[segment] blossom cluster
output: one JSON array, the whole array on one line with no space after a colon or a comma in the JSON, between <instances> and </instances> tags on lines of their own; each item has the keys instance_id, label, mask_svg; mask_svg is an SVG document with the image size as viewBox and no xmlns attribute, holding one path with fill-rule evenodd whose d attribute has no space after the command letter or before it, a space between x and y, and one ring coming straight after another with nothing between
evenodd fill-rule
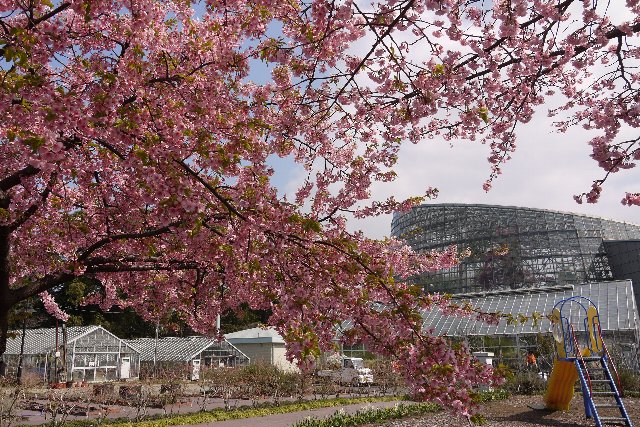
<instances>
[{"instance_id":1,"label":"blossom cluster","mask_svg":"<svg viewBox=\"0 0 640 427\"><path fill-rule=\"evenodd\" d=\"M135 308L151 321L173 312L198 332L215 332L215 315L249 308L271 311L270 322L287 338L289 356L310 365L319 351L332 349L336 326L348 318L355 326L341 339L366 343L372 350L401 360L405 378L421 396L467 411L473 386L495 382L490 369L475 362L464 347L422 330L422 312L433 308L494 322L495 317L452 305L445 296L426 296L410 282L417 273L454 266L460 255L455 247L442 252L416 253L394 240L374 241L346 229L348 216L372 216L400 210L437 195L435 188L405 200L369 200L373 184L395 180L394 168L401 145L441 137L452 143L465 138L488 144L491 172L485 190L517 148L516 129L557 93L568 101L555 111L561 132L576 124L593 130L592 156L608 174L631 168L640 156L637 139L619 140L623 130L638 128L638 73L631 72L640 54L637 44L639 2L626 0L627 17L615 25L609 20L607 7L587 1L516 0L495 2L488 7L460 0L382 0L365 7L352 0L264 1L102 0L30 1L0 0L0 73L0 296L0 325L12 304L40 294L49 313L65 318L52 296L53 291L77 278L91 278L103 288L86 301ZM274 158L297 162L307 174L290 196L283 196L274 183ZM598 180L585 198L596 202L604 180ZM623 203L640 205L638 193L628 193ZM6 330L0 330L0 353L5 350Z\"/></svg>"}]
</instances>

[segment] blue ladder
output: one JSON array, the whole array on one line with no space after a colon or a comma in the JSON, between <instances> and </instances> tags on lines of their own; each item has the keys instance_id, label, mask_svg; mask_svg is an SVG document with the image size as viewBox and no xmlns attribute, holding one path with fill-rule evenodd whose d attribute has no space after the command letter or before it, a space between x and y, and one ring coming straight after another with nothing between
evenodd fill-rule
<instances>
[{"instance_id":1,"label":"blue ladder","mask_svg":"<svg viewBox=\"0 0 640 427\"><path fill-rule=\"evenodd\" d=\"M586 418L593 418L597 427L616 426L633 427L630 419L609 368L606 356L599 357L579 357L573 358L580 379L585 409ZM603 416L603 412L617 408L620 416ZM596 362L599 362L598 366L587 367L587 364ZM609 398L608 402L597 401L594 399ZM602 386L603 388L595 389L596 386ZM593 377L592 374L596 374L600 377ZM611 399L615 399L615 404Z\"/></svg>"}]
</instances>

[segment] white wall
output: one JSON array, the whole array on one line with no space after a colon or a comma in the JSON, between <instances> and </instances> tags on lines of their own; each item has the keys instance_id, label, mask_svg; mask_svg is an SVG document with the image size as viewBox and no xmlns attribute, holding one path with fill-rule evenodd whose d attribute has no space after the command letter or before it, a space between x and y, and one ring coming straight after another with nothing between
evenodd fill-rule
<instances>
[{"instance_id":1,"label":"white wall","mask_svg":"<svg viewBox=\"0 0 640 427\"><path fill-rule=\"evenodd\" d=\"M251 364L262 363L272 364L284 370L296 370L298 369L296 365L289 362L286 358L286 354L285 345L280 343L254 343L250 344L244 343L231 343L250 358Z\"/></svg>"},{"instance_id":2,"label":"white wall","mask_svg":"<svg viewBox=\"0 0 640 427\"><path fill-rule=\"evenodd\" d=\"M296 364L288 361L286 357L286 350L284 344L276 344L273 348L274 359L273 363L281 369L287 371L297 371L299 370Z\"/></svg>"}]
</instances>

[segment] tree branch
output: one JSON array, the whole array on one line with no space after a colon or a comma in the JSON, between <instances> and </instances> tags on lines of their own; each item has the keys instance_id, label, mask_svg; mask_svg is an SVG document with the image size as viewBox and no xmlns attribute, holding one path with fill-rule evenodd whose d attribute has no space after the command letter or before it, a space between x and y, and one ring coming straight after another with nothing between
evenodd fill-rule
<instances>
[{"instance_id":1,"label":"tree branch","mask_svg":"<svg viewBox=\"0 0 640 427\"><path fill-rule=\"evenodd\" d=\"M13 289L9 291L11 297L15 303L27 299L61 284L68 282L77 277L76 274L68 272L60 272L53 274L48 274L37 280L26 285Z\"/></svg>"},{"instance_id":2,"label":"tree branch","mask_svg":"<svg viewBox=\"0 0 640 427\"><path fill-rule=\"evenodd\" d=\"M620 38L627 35L616 27L605 34L606 38L609 40ZM466 80L469 81L490 73L492 70L486 69L473 74L466 77ZM501 64L496 68L500 69L521 62L523 58L514 58ZM580 46L576 46L572 57L575 57L589 49L592 45L584 45ZM566 49L559 49L548 54L549 57L554 57L566 55ZM539 74L539 76L547 74L558 67L559 63L556 63L543 70ZM640 32L640 23L631 26L631 32Z\"/></svg>"},{"instance_id":3,"label":"tree branch","mask_svg":"<svg viewBox=\"0 0 640 427\"><path fill-rule=\"evenodd\" d=\"M118 150L112 145L106 141L100 138L93 138L93 140L106 149L116 155L119 159L124 160L126 160L126 157Z\"/></svg>"},{"instance_id":4,"label":"tree branch","mask_svg":"<svg viewBox=\"0 0 640 427\"><path fill-rule=\"evenodd\" d=\"M24 178L33 176L37 174L41 171L40 169L30 165L28 165L22 169L13 173L0 181L0 191L6 191L20 184L22 179Z\"/></svg>"},{"instance_id":5,"label":"tree branch","mask_svg":"<svg viewBox=\"0 0 640 427\"><path fill-rule=\"evenodd\" d=\"M178 165L190 175L192 176L199 182L217 198L229 211L243 220L248 221L247 217L242 214L225 198L217 191L217 189L208 183L195 171L191 168L183 161L178 160L174 160Z\"/></svg>"},{"instance_id":6,"label":"tree branch","mask_svg":"<svg viewBox=\"0 0 640 427\"><path fill-rule=\"evenodd\" d=\"M28 208L24 213L11 224L10 223L8 227L10 233L15 231L31 217L36 213L40 206L40 205L44 204L50 193L57 177L57 173L53 173L51 176L48 184L44 191L41 194L41 203L35 203Z\"/></svg>"},{"instance_id":7,"label":"tree branch","mask_svg":"<svg viewBox=\"0 0 640 427\"><path fill-rule=\"evenodd\" d=\"M72 4L69 2L65 2L56 8L36 19L29 19L29 24L27 28L30 29L34 28L35 26L44 21L49 19L54 16L68 8Z\"/></svg>"},{"instance_id":8,"label":"tree branch","mask_svg":"<svg viewBox=\"0 0 640 427\"><path fill-rule=\"evenodd\" d=\"M161 271L175 271L196 270L202 267L196 263L186 263L175 265L156 264L148 265L129 265L125 263L113 263L111 264L107 264L91 267L87 269L87 273L113 273L136 272Z\"/></svg>"},{"instance_id":9,"label":"tree branch","mask_svg":"<svg viewBox=\"0 0 640 427\"><path fill-rule=\"evenodd\" d=\"M358 65L338 92L334 98L337 101L342 95L350 83L354 80L357 73L367 60L375 51L384 38L388 36L394 28L397 23L403 18L413 5L414 0L409 0L406 5L400 12L398 16L392 21L383 33L383 34L379 36L373 44L371 48L368 52L362 59Z\"/></svg>"},{"instance_id":10,"label":"tree branch","mask_svg":"<svg viewBox=\"0 0 640 427\"><path fill-rule=\"evenodd\" d=\"M98 241L82 252L78 258L78 261L84 263L93 252L115 241L133 239L140 239L150 237L155 237L170 232L172 228L181 225L184 221L176 221L166 226L138 233L127 233L109 236Z\"/></svg>"}]
</instances>

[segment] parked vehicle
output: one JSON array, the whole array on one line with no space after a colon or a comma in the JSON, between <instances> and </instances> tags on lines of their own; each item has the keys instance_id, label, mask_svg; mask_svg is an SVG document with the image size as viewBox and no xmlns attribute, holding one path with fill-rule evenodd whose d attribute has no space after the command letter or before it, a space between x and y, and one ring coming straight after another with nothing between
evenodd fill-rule
<instances>
[{"instance_id":1,"label":"parked vehicle","mask_svg":"<svg viewBox=\"0 0 640 427\"><path fill-rule=\"evenodd\" d=\"M336 382L343 384L358 385L373 384L373 376L371 370L365 367L362 358L343 357L340 369L318 371L317 375L321 377L330 377Z\"/></svg>"}]
</instances>

